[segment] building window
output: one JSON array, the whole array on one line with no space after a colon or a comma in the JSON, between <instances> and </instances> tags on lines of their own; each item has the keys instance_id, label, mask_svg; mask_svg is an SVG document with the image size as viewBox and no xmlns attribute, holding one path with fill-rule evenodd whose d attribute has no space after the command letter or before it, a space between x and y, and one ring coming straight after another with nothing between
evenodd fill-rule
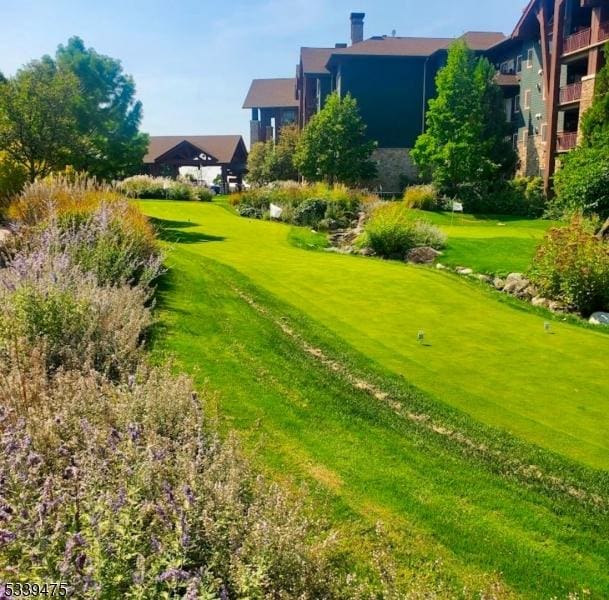
<instances>
[{"instance_id":1,"label":"building window","mask_svg":"<svg viewBox=\"0 0 609 600\"><path fill-rule=\"evenodd\" d=\"M542 143L546 143L547 141L547 123L543 123L541 126L541 139Z\"/></svg>"},{"instance_id":2,"label":"building window","mask_svg":"<svg viewBox=\"0 0 609 600\"><path fill-rule=\"evenodd\" d=\"M519 138L519 133L514 133L513 136L513 145L514 149L518 150Z\"/></svg>"},{"instance_id":3,"label":"building window","mask_svg":"<svg viewBox=\"0 0 609 600\"><path fill-rule=\"evenodd\" d=\"M501 64L501 66L500 70L502 74L507 74L508 72L508 62L506 61Z\"/></svg>"},{"instance_id":4,"label":"building window","mask_svg":"<svg viewBox=\"0 0 609 600\"><path fill-rule=\"evenodd\" d=\"M528 50L527 57L527 68L529 69L533 68L534 52L532 48Z\"/></svg>"},{"instance_id":5,"label":"building window","mask_svg":"<svg viewBox=\"0 0 609 600\"><path fill-rule=\"evenodd\" d=\"M505 99L505 106L506 120L507 122L511 122L512 118L512 98L509 98Z\"/></svg>"},{"instance_id":6,"label":"building window","mask_svg":"<svg viewBox=\"0 0 609 600\"><path fill-rule=\"evenodd\" d=\"M527 90L525 91L524 102L524 106L525 110L527 110L531 108L531 90Z\"/></svg>"},{"instance_id":7,"label":"building window","mask_svg":"<svg viewBox=\"0 0 609 600\"><path fill-rule=\"evenodd\" d=\"M516 72L519 73L522 71L522 55L518 55L516 59Z\"/></svg>"},{"instance_id":8,"label":"building window","mask_svg":"<svg viewBox=\"0 0 609 600\"><path fill-rule=\"evenodd\" d=\"M520 114L520 95L516 95L514 99L514 113L518 114L519 112Z\"/></svg>"},{"instance_id":9,"label":"building window","mask_svg":"<svg viewBox=\"0 0 609 600\"><path fill-rule=\"evenodd\" d=\"M283 110L281 114L281 124L284 125L288 125L292 124L296 122L296 111L292 109L286 109L288 110Z\"/></svg>"}]
</instances>

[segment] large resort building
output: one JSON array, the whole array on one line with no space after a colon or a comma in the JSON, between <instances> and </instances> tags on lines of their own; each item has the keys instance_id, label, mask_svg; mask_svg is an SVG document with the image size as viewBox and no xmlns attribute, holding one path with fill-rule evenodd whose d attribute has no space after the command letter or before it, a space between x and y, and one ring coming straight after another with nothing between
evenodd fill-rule
<instances>
[{"instance_id":1,"label":"large resort building","mask_svg":"<svg viewBox=\"0 0 609 600\"><path fill-rule=\"evenodd\" d=\"M438 71L445 63L448 50L455 38L439 38L382 36L364 37L364 13L351 13L351 43L324 48L301 47L295 79L254 80L243 107L252 109L251 143L274 138L286 122L297 122L301 128L322 108L329 93L335 91L344 96L349 93L356 99L367 128L367 136L378 144L375 154L379 175L374 185L387 192L400 192L404 180L417 174L408 154L425 128L425 115L429 100L436 96L435 79ZM531 0L511 35L494 32L469 32L461 36L477 54L487 56L497 67L497 81L504 91L506 118L513 126L513 139L520 158L519 172L524 175L542 175L549 186L558 158L577 144L580 118L592 100L596 75L603 64L602 44L609 39L609 0Z\"/></svg>"}]
</instances>

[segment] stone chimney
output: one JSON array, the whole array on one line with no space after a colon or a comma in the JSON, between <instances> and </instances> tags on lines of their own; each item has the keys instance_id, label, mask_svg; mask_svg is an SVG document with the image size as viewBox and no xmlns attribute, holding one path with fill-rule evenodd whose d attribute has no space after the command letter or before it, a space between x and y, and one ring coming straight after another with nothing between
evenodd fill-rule
<instances>
[{"instance_id":1,"label":"stone chimney","mask_svg":"<svg viewBox=\"0 0 609 600\"><path fill-rule=\"evenodd\" d=\"M351 39L352 45L362 42L364 38L364 23L365 13L351 13L350 17L351 25Z\"/></svg>"}]
</instances>

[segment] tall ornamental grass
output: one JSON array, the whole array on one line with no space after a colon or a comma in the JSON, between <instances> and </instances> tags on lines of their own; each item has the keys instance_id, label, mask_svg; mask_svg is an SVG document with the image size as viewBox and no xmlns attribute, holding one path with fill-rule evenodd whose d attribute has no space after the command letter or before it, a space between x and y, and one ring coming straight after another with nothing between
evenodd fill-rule
<instances>
[{"instance_id":1,"label":"tall ornamental grass","mask_svg":"<svg viewBox=\"0 0 609 600\"><path fill-rule=\"evenodd\" d=\"M364 210L366 206L376 201L376 197L370 195L364 191L349 188L343 185L330 186L324 183L300 184L293 182L277 182L264 187L253 188L242 193L233 195L230 200L242 216L257 218L269 218L269 209L271 204L281 207L283 212L279 220L297 225L304 225L326 229L347 227L357 220L359 211Z\"/></svg>"},{"instance_id":2,"label":"tall ornamental grass","mask_svg":"<svg viewBox=\"0 0 609 600\"><path fill-rule=\"evenodd\" d=\"M181 179L175 180L164 177L154 177L147 175L137 175L125 179L117 183L117 190L132 198L153 199L187 200L208 201L212 200L213 194L208 188L196 186L189 182Z\"/></svg>"},{"instance_id":3,"label":"tall ornamental grass","mask_svg":"<svg viewBox=\"0 0 609 600\"><path fill-rule=\"evenodd\" d=\"M173 376L169 367L149 367L142 344L151 321L152 284L161 263L147 220L104 189L83 181L73 184L50 182L28 187L14 209L22 216L18 238L0 273L0 598L5 596L4 582L65 581L73 598L229 598L334 599L375 597L377 589L352 577L335 540L323 522L312 518L303 502L262 479L243 458L234 438L220 439L205 410L207 395L200 399L187 378ZM27 197L38 199L30 211L23 201ZM134 243L144 233L149 244L141 247Z\"/></svg>"},{"instance_id":4,"label":"tall ornamental grass","mask_svg":"<svg viewBox=\"0 0 609 600\"><path fill-rule=\"evenodd\" d=\"M395 202L380 203L373 209L366 223L364 233L358 244L370 246L379 256L389 258L404 259L409 250L416 247L427 246L438 250L446 245L446 235L437 227L426 221L412 218L411 210L406 204Z\"/></svg>"}]
</instances>

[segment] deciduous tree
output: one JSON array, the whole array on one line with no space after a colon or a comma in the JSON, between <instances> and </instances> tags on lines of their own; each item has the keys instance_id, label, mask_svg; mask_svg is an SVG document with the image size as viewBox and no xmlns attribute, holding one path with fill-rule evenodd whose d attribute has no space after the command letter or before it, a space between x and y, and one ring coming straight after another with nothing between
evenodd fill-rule
<instances>
[{"instance_id":1,"label":"deciduous tree","mask_svg":"<svg viewBox=\"0 0 609 600\"><path fill-rule=\"evenodd\" d=\"M58 70L52 59L46 57L41 60L33 62L18 71L16 75L0 85L0 146L12 160L25 167L30 181L46 175L55 169L61 169L83 150L83 141L78 129L76 111L80 90L78 80L72 73Z\"/></svg>"},{"instance_id":2,"label":"deciduous tree","mask_svg":"<svg viewBox=\"0 0 609 600\"><path fill-rule=\"evenodd\" d=\"M135 86L133 78L125 73L119 60L100 54L92 48L86 48L84 43L79 37L73 37L65 45L60 45L56 54L56 61L59 71L71 73L78 79L81 91L76 112L78 129L86 143L86 152L73 157L72 165L78 170L84 170L103 179L121 178L132 174L138 170L148 147L148 136L139 132L142 115L142 103L135 99Z\"/></svg>"},{"instance_id":3,"label":"deciduous tree","mask_svg":"<svg viewBox=\"0 0 609 600\"><path fill-rule=\"evenodd\" d=\"M348 93L343 99L336 92L329 96L323 109L312 118L305 128L299 141L296 154L296 164L303 176L310 181L319 181L324 180L331 184L337 183L356 184L373 178L376 173L376 166L370 159L376 143L366 138L366 127L359 113L356 100Z\"/></svg>"},{"instance_id":4,"label":"deciduous tree","mask_svg":"<svg viewBox=\"0 0 609 600\"><path fill-rule=\"evenodd\" d=\"M450 48L446 66L439 71L436 80L437 98L430 100L426 119L427 129L418 139L412 153L413 158L423 176L431 179L444 193L455 194L462 185L484 185L513 175L517 160L516 154L509 140L510 128L506 122L501 91L494 79L496 71L486 58L477 59L464 41L457 41Z\"/></svg>"}]
</instances>

